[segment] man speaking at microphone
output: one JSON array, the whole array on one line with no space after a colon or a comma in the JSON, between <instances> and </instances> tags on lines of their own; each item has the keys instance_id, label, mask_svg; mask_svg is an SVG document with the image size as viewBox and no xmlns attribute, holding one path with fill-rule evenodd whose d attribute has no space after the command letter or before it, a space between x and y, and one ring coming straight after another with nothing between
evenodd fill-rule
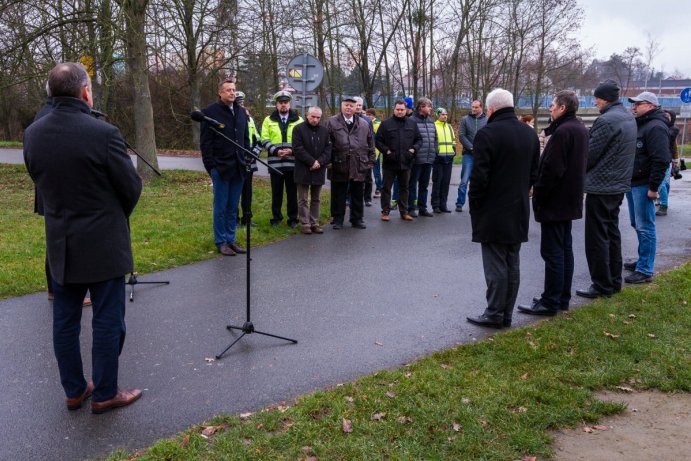
<instances>
[{"instance_id":1,"label":"man speaking at microphone","mask_svg":"<svg viewBox=\"0 0 691 461\"><path fill-rule=\"evenodd\" d=\"M213 224L214 240L219 252L226 256L234 256L238 253L247 253L236 242L236 232L238 207L243 187L245 168L244 154L240 148L218 134L217 130L246 149L250 150L247 113L236 101L236 85L230 80L225 80L218 87L219 100L203 109L203 115L222 124L222 127L211 121L201 122L200 146L204 167L211 177L213 185Z\"/></svg>"},{"instance_id":2,"label":"man speaking at microphone","mask_svg":"<svg viewBox=\"0 0 691 461\"><path fill-rule=\"evenodd\" d=\"M44 210L48 259L53 281L53 345L68 410L78 410L90 396L92 413L101 413L130 404L142 396L142 391L137 389L123 390L118 388L118 362L125 338L125 274L133 270L130 236L127 219L139 199L142 183L127 153L124 141L118 129L91 116L89 107L93 105L91 82L85 68L79 63L62 63L51 70L48 79L49 90L54 99L53 110L27 128L24 138L24 159L29 173L41 195ZM83 299L88 289L93 303L92 381L87 382L84 375L79 339Z\"/></svg>"}]
</instances>

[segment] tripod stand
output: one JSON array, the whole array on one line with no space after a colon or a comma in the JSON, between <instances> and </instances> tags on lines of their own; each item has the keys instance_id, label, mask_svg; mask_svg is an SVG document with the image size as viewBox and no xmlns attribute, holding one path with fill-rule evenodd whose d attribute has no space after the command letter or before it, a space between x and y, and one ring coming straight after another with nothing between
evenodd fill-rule
<instances>
[{"instance_id":1,"label":"tripod stand","mask_svg":"<svg viewBox=\"0 0 691 461\"><path fill-rule=\"evenodd\" d=\"M295 344L299 341L296 340L261 331L255 330L253 322L251 320L251 302L250 298L251 292L251 224L252 220L251 205L252 198L250 196L250 201L249 212L245 214L246 220L246 316L246 320L242 326L228 325L226 327L228 331L237 330L243 333L227 346L221 353L216 355L216 359L221 359L229 349L242 339L245 335L255 333L262 335L284 340ZM209 124L210 129L240 149L245 153L245 181L251 181L252 176L251 163L252 159L258 161L279 174L283 174L262 160L254 153L246 149L219 131L213 126Z\"/></svg>"},{"instance_id":2,"label":"tripod stand","mask_svg":"<svg viewBox=\"0 0 691 461\"><path fill-rule=\"evenodd\" d=\"M129 276L126 284L131 286L129 299L132 303L134 300L134 286L138 284L163 284L168 285L171 281L148 281L142 282L137 280L136 272L132 271ZM131 151L150 168L156 175L161 176L161 172L152 165L142 156L125 140L125 147ZM90 113L97 118L103 117L109 123L109 119L108 115L93 108ZM127 219L128 229L130 228L129 216Z\"/></svg>"}]
</instances>

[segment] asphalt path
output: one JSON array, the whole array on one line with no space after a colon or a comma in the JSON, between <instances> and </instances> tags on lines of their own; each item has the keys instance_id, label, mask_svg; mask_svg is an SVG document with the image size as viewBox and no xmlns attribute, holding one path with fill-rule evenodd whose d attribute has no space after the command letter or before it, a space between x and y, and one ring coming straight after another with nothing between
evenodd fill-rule
<instances>
[{"instance_id":1,"label":"asphalt path","mask_svg":"<svg viewBox=\"0 0 691 461\"><path fill-rule=\"evenodd\" d=\"M131 450L148 446L215 415L253 411L379 370L398 367L432 352L480 339L496 332L468 324L464 317L483 312L485 287L479 245L472 243L469 213L442 214L408 223L394 217L388 224L379 220L378 200L366 212L367 230L326 228L324 235L297 236L252 250L251 293L251 316L255 329L299 340L297 344L255 334L247 335L220 360L210 360L240 335L226 331L227 324L242 325L246 315L246 269L244 256L224 257L140 277L141 281L170 280L170 285L136 285L135 301L127 304L127 339L120 363L120 386L144 388L143 398L133 405L104 415L92 415L88 409L67 412L51 344L51 305L44 292L0 301L0 388L4 391L0 407L0 460L74 460L102 457L119 448ZM666 270L691 259L691 173L672 183L669 216L659 219L657 270ZM542 290L543 264L539 254L539 226L531 222L529 240L521 250L521 284L518 301L527 303ZM583 249L583 220L573 224L575 263L574 290L590 284ZM625 204L621 214L624 256L635 256L637 244ZM90 308L84 308L82 346L85 368L90 369ZM516 312L515 327L540 320ZM575 296L571 307L582 305L585 301ZM262 224L254 232L263 232Z\"/></svg>"}]
</instances>

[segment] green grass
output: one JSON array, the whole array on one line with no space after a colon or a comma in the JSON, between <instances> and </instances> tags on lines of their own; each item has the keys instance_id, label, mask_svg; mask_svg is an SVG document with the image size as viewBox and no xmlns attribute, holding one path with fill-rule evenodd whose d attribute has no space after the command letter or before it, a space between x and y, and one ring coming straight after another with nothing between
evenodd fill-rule
<instances>
[{"instance_id":1,"label":"green grass","mask_svg":"<svg viewBox=\"0 0 691 461\"><path fill-rule=\"evenodd\" d=\"M19 141L6 141L0 140L0 148L21 148L23 144Z\"/></svg>"},{"instance_id":2,"label":"green grass","mask_svg":"<svg viewBox=\"0 0 691 461\"><path fill-rule=\"evenodd\" d=\"M148 273L203 260L218 256L213 240L212 227L212 191L210 178L204 173L184 171L165 171L163 176L146 183L138 205L131 217L132 243L137 273ZM45 290L44 260L45 254L45 234L43 218L33 213L34 201L33 185L23 165L0 165L0 207L3 211L0 215L0 299ZM252 233L252 246L259 246L285 238L298 232L283 225L274 228L270 226L270 186L267 178L254 177L254 221L260 226L261 232ZM329 206L328 194L322 193L322 218L324 222L328 214ZM244 247L245 231L243 227L238 229L237 240Z\"/></svg>"},{"instance_id":3,"label":"green grass","mask_svg":"<svg viewBox=\"0 0 691 461\"><path fill-rule=\"evenodd\" d=\"M658 389L666 392L691 391L691 314L687 302L691 294L691 264L656 278L655 284L630 288L608 300L600 300L552 320L503 333L475 344L463 345L431 355L400 369L382 371L349 383L309 394L286 406L271 407L250 416L225 416L216 418L169 439L161 440L149 449L133 454L117 452L108 459L173 460L292 460L310 457L332 460L401 460L420 459L443 460L516 460L528 455L542 457L553 455L549 430L595 423L601 417L623 411L623 405L595 400L594 391L625 386L640 389ZM201 432L208 426L217 426L218 432L205 438ZM344 432L344 420L350 421L352 432Z\"/></svg>"}]
</instances>

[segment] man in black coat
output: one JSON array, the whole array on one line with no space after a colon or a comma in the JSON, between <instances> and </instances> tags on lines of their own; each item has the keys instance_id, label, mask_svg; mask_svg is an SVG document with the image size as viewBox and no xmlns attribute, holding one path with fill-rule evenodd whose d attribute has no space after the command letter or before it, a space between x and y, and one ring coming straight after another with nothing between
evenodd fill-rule
<instances>
[{"instance_id":1,"label":"man in black coat","mask_svg":"<svg viewBox=\"0 0 691 461\"><path fill-rule=\"evenodd\" d=\"M331 158L331 141L327 128L319 124L323 112L318 106L310 107L306 115L307 123L299 123L293 130L293 154L295 158L295 164L293 176L297 188L298 206L298 212L303 234L324 233L319 223L320 211L320 196L321 188L325 184L326 168Z\"/></svg>"},{"instance_id":2,"label":"man in black coat","mask_svg":"<svg viewBox=\"0 0 691 461\"><path fill-rule=\"evenodd\" d=\"M124 140L116 128L91 116L92 97L90 80L83 66L77 63L64 63L56 66L49 74L48 82L54 101L53 110L28 128L24 138L24 158L28 170L41 195L44 208L48 259L52 275L55 298L53 305L53 342L62 384L66 394L68 410L78 409L93 393L92 412L100 413L132 403L141 396L141 389L123 390L118 388L118 358L125 340L125 274L133 270L128 219L138 200L143 185L126 151ZM93 305L92 382L84 379L79 338L82 302L88 289L91 294Z\"/></svg>"},{"instance_id":3,"label":"man in black coat","mask_svg":"<svg viewBox=\"0 0 691 461\"><path fill-rule=\"evenodd\" d=\"M200 134L200 147L203 163L212 180L213 186L213 224L214 240L219 252L226 256L234 256L238 253L247 253L236 242L236 232L239 200L243 189L245 170L244 152L240 148L217 133L206 122L202 122ZM215 128L244 149L250 149L247 111L235 101L236 90L234 81L226 80L219 85L218 92L219 100L203 109L205 115L223 124L224 128Z\"/></svg>"},{"instance_id":4,"label":"man in black coat","mask_svg":"<svg viewBox=\"0 0 691 461\"><path fill-rule=\"evenodd\" d=\"M528 241L529 214L529 189L536 180L539 155L539 141L535 132L526 124L517 119L513 106L513 95L506 90L497 89L489 93L486 103L488 119L487 125L478 132L474 139L474 163L470 181L469 200L472 228L472 241L482 243L483 265L487 287L487 307L484 313L476 317L466 317L470 323L497 328L511 326L512 314L520 282L519 252L522 242Z\"/></svg>"},{"instance_id":5,"label":"man in black coat","mask_svg":"<svg viewBox=\"0 0 691 461\"><path fill-rule=\"evenodd\" d=\"M533 188L533 207L535 220L541 224L541 255L545 263L544 290L540 298L534 298L532 305L518 305L518 311L534 315L555 315L560 310L568 310L570 300L574 266L571 229L573 220L582 218L583 198L588 142L588 130L576 116L579 104L576 94L572 91L565 90L557 93L550 106L550 111L552 123L545 129L545 135L551 136L540 159L538 170L538 176Z\"/></svg>"},{"instance_id":6,"label":"man in black coat","mask_svg":"<svg viewBox=\"0 0 691 461\"><path fill-rule=\"evenodd\" d=\"M389 221L389 216L391 209L391 189L396 177L399 185L398 208L404 221L413 221L408 211L409 180L415 155L422 145L422 138L417 124L413 119L406 116L406 103L402 100L397 100L394 105L394 115L381 123L375 138L375 146L382 154L383 184L381 193L382 221Z\"/></svg>"}]
</instances>

